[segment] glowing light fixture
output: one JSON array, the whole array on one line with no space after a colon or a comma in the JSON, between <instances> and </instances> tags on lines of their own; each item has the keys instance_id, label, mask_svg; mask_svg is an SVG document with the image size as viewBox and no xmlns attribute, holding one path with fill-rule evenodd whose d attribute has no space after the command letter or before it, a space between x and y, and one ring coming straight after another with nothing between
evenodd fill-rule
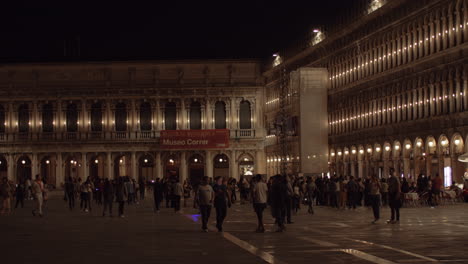
<instances>
[{"instance_id":1,"label":"glowing light fixture","mask_svg":"<svg viewBox=\"0 0 468 264\"><path fill-rule=\"evenodd\" d=\"M390 146L385 146L385 150L387 151L390 151Z\"/></svg>"},{"instance_id":2,"label":"glowing light fixture","mask_svg":"<svg viewBox=\"0 0 468 264\"><path fill-rule=\"evenodd\" d=\"M459 139L455 139L454 142L455 145L459 145L461 141Z\"/></svg>"},{"instance_id":3,"label":"glowing light fixture","mask_svg":"<svg viewBox=\"0 0 468 264\"><path fill-rule=\"evenodd\" d=\"M411 147L411 145L410 144L406 144L405 147L406 149L410 149Z\"/></svg>"}]
</instances>

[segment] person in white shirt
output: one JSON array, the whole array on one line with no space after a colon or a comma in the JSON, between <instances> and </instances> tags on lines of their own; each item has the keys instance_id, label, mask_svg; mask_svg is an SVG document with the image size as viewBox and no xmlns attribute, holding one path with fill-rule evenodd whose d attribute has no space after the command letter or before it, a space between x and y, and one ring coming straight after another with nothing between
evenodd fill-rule
<instances>
[{"instance_id":1,"label":"person in white shirt","mask_svg":"<svg viewBox=\"0 0 468 264\"><path fill-rule=\"evenodd\" d=\"M258 221L258 226L256 232L262 233L265 231L263 221L263 212L267 205L268 189L267 185L264 181L262 176L259 174L256 175L256 180L257 182L254 187L252 193L254 209L257 215Z\"/></svg>"},{"instance_id":2,"label":"person in white shirt","mask_svg":"<svg viewBox=\"0 0 468 264\"><path fill-rule=\"evenodd\" d=\"M32 214L35 216L38 211L39 216L42 217L43 215L42 206L43 208L43 201L44 186L40 175L36 175L36 179L32 184L32 193L35 199L37 204L37 208L35 209L33 209Z\"/></svg>"}]
</instances>

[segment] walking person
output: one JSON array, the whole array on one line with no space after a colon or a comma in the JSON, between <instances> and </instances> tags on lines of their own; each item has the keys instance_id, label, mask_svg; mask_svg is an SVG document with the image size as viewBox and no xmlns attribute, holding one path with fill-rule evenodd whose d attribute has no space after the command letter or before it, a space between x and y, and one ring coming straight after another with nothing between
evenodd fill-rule
<instances>
[{"instance_id":1,"label":"walking person","mask_svg":"<svg viewBox=\"0 0 468 264\"><path fill-rule=\"evenodd\" d=\"M265 230L263 220L263 212L265 209L267 205L268 195L268 188L262 176L263 175L257 174L256 177L256 183L252 191L253 204L255 212L257 216L258 224L256 231L256 232L261 233L265 232Z\"/></svg>"},{"instance_id":2,"label":"walking person","mask_svg":"<svg viewBox=\"0 0 468 264\"><path fill-rule=\"evenodd\" d=\"M155 208L154 209L155 212L159 213L160 209L160 205L163 199L163 196L164 188L159 178L156 178L156 180L153 185L153 195Z\"/></svg>"},{"instance_id":3,"label":"walking person","mask_svg":"<svg viewBox=\"0 0 468 264\"><path fill-rule=\"evenodd\" d=\"M354 179L354 178L355 177L351 176L349 181L347 184L347 188L346 188L348 192L347 191L348 199L348 208L351 209L356 209L358 193L359 191L359 186Z\"/></svg>"},{"instance_id":4,"label":"walking person","mask_svg":"<svg viewBox=\"0 0 468 264\"><path fill-rule=\"evenodd\" d=\"M15 210L21 203L21 208L25 207L24 206L24 202L26 190L25 183L23 179L17 186L15 190L15 195L16 199Z\"/></svg>"},{"instance_id":5,"label":"walking person","mask_svg":"<svg viewBox=\"0 0 468 264\"><path fill-rule=\"evenodd\" d=\"M400 182L398 178L395 174L394 169L390 169L390 176L388 180L388 190L389 204L391 211L391 219L387 222L393 224L399 223L400 217L401 197L401 187Z\"/></svg>"},{"instance_id":6,"label":"walking person","mask_svg":"<svg viewBox=\"0 0 468 264\"><path fill-rule=\"evenodd\" d=\"M288 195L287 186L285 182L286 181L284 177L278 174L278 175L272 177L273 179L270 190L270 203L273 217L276 219L276 223L278 226L277 232L281 232L285 231L284 219L286 214L286 204L288 200Z\"/></svg>"},{"instance_id":7,"label":"walking person","mask_svg":"<svg viewBox=\"0 0 468 264\"><path fill-rule=\"evenodd\" d=\"M209 219L214 198L214 192L212 188L208 183L209 180L207 176L204 176L201 183L198 188L196 197L197 201L197 203L199 206L202 218L202 229L204 232L208 232L208 229L207 224Z\"/></svg>"},{"instance_id":8,"label":"walking person","mask_svg":"<svg viewBox=\"0 0 468 264\"><path fill-rule=\"evenodd\" d=\"M10 183L7 178L8 177L4 177L0 186L0 196L3 200L3 203L2 210L0 213L1 215L5 214L9 215L11 212L11 200L13 192L13 189Z\"/></svg>"},{"instance_id":9,"label":"walking person","mask_svg":"<svg viewBox=\"0 0 468 264\"><path fill-rule=\"evenodd\" d=\"M376 175L373 175L371 178L369 185L370 185L369 201L370 201L373 211L374 219L375 220L371 222L374 224L380 219L380 212L381 192L380 194L381 185Z\"/></svg>"},{"instance_id":10,"label":"walking person","mask_svg":"<svg viewBox=\"0 0 468 264\"><path fill-rule=\"evenodd\" d=\"M68 177L68 179L65 183L65 191L68 202L69 208L72 211L75 205L75 187L73 181L71 177Z\"/></svg>"},{"instance_id":11,"label":"walking person","mask_svg":"<svg viewBox=\"0 0 468 264\"><path fill-rule=\"evenodd\" d=\"M227 214L227 208L231 206L230 195L228 194L227 183L221 176L219 176L215 178L215 185L213 186L214 196L214 206L216 210L216 226L218 230L218 232L222 232L223 230L222 226L225 218L226 218Z\"/></svg>"},{"instance_id":12,"label":"walking person","mask_svg":"<svg viewBox=\"0 0 468 264\"><path fill-rule=\"evenodd\" d=\"M184 180L183 188L184 198L184 207L187 207L187 201L189 200L191 191L192 189L190 184L189 184L187 180Z\"/></svg>"},{"instance_id":13,"label":"walking person","mask_svg":"<svg viewBox=\"0 0 468 264\"><path fill-rule=\"evenodd\" d=\"M32 193L33 196L36 201L36 208L32 210L32 212L33 216L35 216L37 212L39 216L42 217L43 215L43 201L44 203L43 197L44 189L44 185L41 179L41 176L38 174L36 177L35 181L33 182L31 187Z\"/></svg>"},{"instance_id":14,"label":"walking person","mask_svg":"<svg viewBox=\"0 0 468 264\"><path fill-rule=\"evenodd\" d=\"M291 178L288 176L287 175L284 179L284 183L287 188L287 193L285 206L286 214L286 219L288 224L293 224L291 216L294 193L291 183Z\"/></svg>"},{"instance_id":15,"label":"walking person","mask_svg":"<svg viewBox=\"0 0 468 264\"><path fill-rule=\"evenodd\" d=\"M119 204L118 213L119 217L124 218L124 205L128 198L128 194L127 189L124 183L123 177L119 177L116 186L115 194L116 198L116 202Z\"/></svg>"},{"instance_id":16,"label":"walking person","mask_svg":"<svg viewBox=\"0 0 468 264\"><path fill-rule=\"evenodd\" d=\"M382 178L381 183L381 187L382 205L384 206L388 206L388 187L387 180L384 178Z\"/></svg>"},{"instance_id":17,"label":"walking person","mask_svg":"<svg viewBox=\"0 0 468 264\"><path fill-rule=\"evenodd\" d=\"M172 199L174 200L174 210L176 213L180 212L181 198L184 192L183 188L178 179L176 179L175 182L172 187L173 189L172 193L173 193Z\"/></svg>"},{"instance_id":18,"label":"walking person","mask_svg":"<svg viewBox=\"0 0 468 264\"><path fill-rule=\"evenodd\" d=\"M141 177L139 181L139 188L140 196L140 200L143 201L145 197L146 187L146 179L143 177Z\"/></svg>"},{"instance_id":19,"label":"walking person","mask_svg":"<svg viewBox=\"0 0 468 264\"><path fill-rule=\"evenodd\" d=\"M313 205L313 201L317 188L316 184L312 178L308 176L307 180L306 191L305 196L307 197L308 209L308 213L310 214L314 214Z\"/></svg>"},{"instance_id":20,"label":"walking person","mask_svg":"<svg viewBox=\"0 0 468 264\"><path fill-rule=\"evenodd\" d=\"M102 191L103 197L103 218L106 214L106 211L108 208L110 217L114 216L113 215L112 210L114 198L115 194L114 185L109 179L105 179L105 180Z\"/></svg>"}]
</instances>

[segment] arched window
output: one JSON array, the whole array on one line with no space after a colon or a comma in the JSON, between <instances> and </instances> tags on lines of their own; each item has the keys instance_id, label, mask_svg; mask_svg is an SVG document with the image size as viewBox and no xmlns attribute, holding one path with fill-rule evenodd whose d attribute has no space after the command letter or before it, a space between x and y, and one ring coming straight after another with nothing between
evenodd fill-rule
<instances>
[{"instance_id":1,"label":"arched window","mask_svg":"<svg viewBox=\"0 0 468 264\"><path fill-rule=\"evenodd\" d=\"M0 107L0 133L4 133L5 131L5 110L3 106L1 104Z\"/></svg>"},{"instance_id":2,"label":"arched window","mask_svg":"<svg viewBox=\"0 0 468 264\"><path fill-rule=\"evenodd\" d=\"M140 130L143 131L150 131L152 128L152 122L151 124L152 116L152 111L150 103L146 102L145 102L141 104L140 109Z\"/></svg>"},{"instance_id":3,"label":"arched window","mask_svg":"<svg viewBox=\"0 0 468 264\"><path fill-rule=\"evenodd\" d=\"M239 121L239 125L240 129L251 129L251 115L250 102L244 100L240 102L239 116L240 114Z\"/></svg>"},{"instance_id":4,"label":"arched window","mask_svg":"<svg viewBox=\"0 0 468 264\"><path fill-rule=\"evenodd\" d=\"M201 129L201 106L199 102L192 102L190 106L190 129Z\"/></svg>"},{"instance_id":5,"label":"arched window","mask_svg":"<svg viewBox=\"0 0 468 264\"><path fill-rule=\"evenodd\" d=\"M27 133L29 130L29 108L27 104L23 104L19 106L18 111L18 131L21 133Z\"/></svg>"},{"instance_id":6,"label":"arched window","mask_svg":"<svg viewBox=\"0 0 468 264\"><path fill-rule=\"evenodd\" d=\"M165 106L165 110L164 114L165 114L164 118L165 126L165 130L176 130L177 128L176 117L177 119L176 112L176 104L173 102L167 102Z\"/></svg>"},{"instance_id":7,"label":"arched window","mask_svg":"<svg viewBox=\"0 0 468 264\"><path fill-rule=\"evenodd\" d=\"M226 108L225 103L221 101L217 101L215 104L215 129L226 129Z\"/></svg>"},{"instance_id":8,"label":"arched window","mask_svg":"<svg viewBox=\"0 0 468 264\"><path fill-rule=\"evenodd\" d=\"M67 105L66 114L66 124L67 132L77 132L78 128L78 123L77 125L78 119L78 112L77 107L75 103L71 103Z\"/></svg>"},{"instance_id":9,"label":"arched window","mask_svg":"<svg viewBox=\"0 0 468 264\"><path fill-rule=\"evenodd\" d=\"M53 117L54 119L53 112L53 108L52 104L48 103L42 106L42 131L47 133L48 132L53 132Z\"/></svg>"},{"instance_id":10,"label":"arched window","mask_svg":"<svg viewBox=\"0 0 468 264\"><path fill-rule=\"evenodd\" d=\"M127 129L127 113L126 104L124 103L118 103L115 108L115 130L118 131L126 131Z\"/></svg>"},{"instance_id":11,"label":"arched window","mask_svg":"<svg viewBox=\"0 0 468 264\"><path fill-rule=\"evenodd\" d=\"M101 102L97 102L91 105L91 131L95 132L99 132L102 131L103 124L102 123L102 106Z\"/></svg>"}]
</instances>

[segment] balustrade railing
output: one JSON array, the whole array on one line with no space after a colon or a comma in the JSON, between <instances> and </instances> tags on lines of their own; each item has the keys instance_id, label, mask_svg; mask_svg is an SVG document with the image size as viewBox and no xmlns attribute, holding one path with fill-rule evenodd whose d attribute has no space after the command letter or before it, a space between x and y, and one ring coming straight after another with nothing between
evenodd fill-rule
<instances>
[{"instance_id":1,"label":"balustrade railing","mask_svg":"<svg viewBox=\"0 0 468 264\"><path fill-rule=\"evenodd\" d=\"M160 131L136 131L132 132L126 131L89 131L85 132L50 132L28 133L0 133L0 142L17 142L26 141L30 142L39 141L78 141L76 140L85 141L109 141L114 140L145 141L149 141L157 139L160 137ZM256 129L239 129L239 130L230 130L230 138L256 138Z\"/></svg>"}]
</instances>

